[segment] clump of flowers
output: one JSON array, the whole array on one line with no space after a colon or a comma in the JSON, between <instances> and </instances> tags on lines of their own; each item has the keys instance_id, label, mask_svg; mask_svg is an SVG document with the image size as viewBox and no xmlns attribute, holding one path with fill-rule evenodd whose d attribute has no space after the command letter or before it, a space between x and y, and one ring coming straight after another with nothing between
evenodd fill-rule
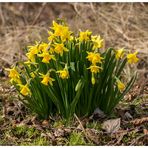
<instances>
[{"instance_id":1,"label":"clump of flowers","mask_svg":"<svg viewBox=\"0 0 148 148\"><path fill-rule=\"evenodd\" d=\"M49 35L48 42L35 42L35 44L27 47L27 54L26 52L27 61L19 62L11 69L7 69L9 72L10 81L16 88L20 95L23 102L31 111L36 113L40 117L44 119L48 118L50 115L59 114L66 119L71 118L75 112L79 116L88 116L98 107L107 114L109 114L130 89L134 83L136 78L136 73L128 83L124 77L124 68L128 63L131 64L138 62L137 53L129 53L123 48L116 50L113 48L104 49L104 41L100 35L92 35L92 32L88 30L81 32L80 31L77 37L62 20L57 22L53 21L53 25L48 32Z\"/></svg>"}]
</instances>

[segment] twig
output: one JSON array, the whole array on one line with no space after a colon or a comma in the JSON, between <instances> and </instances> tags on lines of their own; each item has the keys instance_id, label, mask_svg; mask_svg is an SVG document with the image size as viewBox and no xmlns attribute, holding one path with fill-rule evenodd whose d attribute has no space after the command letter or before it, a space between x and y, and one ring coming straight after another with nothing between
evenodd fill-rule
<instances>
[{"instance_id":1,"label":"twig","mask_svg":"<svg viewBox=\"0 0 148 148\"><path fill-rule=\"evenodd\" d=\"M5 20L2 9L2 6L0 4L0 15L2 22L2 26L6 25L5 24Z\"/></svg>"},{"instance_id":2,"label":"twig","mask_svg":"<svg viewBox=\"0 0 148 148\"><path fill-rule=\"evenodd\" d=\"M88 141L90 142L90 139L87 134L81 122L75 113L74 116L76 118L80 125L85 136Z\"/></svg>"}]
</instances>

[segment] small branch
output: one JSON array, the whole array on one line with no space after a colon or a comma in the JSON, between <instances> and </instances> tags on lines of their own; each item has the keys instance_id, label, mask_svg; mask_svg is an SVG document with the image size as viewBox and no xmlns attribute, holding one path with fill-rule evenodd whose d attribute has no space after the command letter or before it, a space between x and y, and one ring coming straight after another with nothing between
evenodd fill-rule
<instances>
[{"instance_id":1,"label":"small branch","mask_svg":"<svg viewBox=\"0 0 148 148\"><path fill-rule=\"evenodd\" d=\"M90 140L87 134L86 133L86 132L81 122L75 113L74 116L76 118L80 125L85 136L88 141L90 142Z\"/></svg>"}]
</instances>

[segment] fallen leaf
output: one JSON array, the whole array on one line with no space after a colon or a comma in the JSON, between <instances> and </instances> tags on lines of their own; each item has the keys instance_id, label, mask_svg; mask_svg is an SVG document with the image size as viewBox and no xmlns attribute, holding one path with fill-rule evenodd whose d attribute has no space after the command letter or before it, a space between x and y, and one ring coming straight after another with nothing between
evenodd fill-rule
<instances>
[{"instance_id":1,"label":"fallen leaf","mask_svg":"<svg viewBox=\"0 0 148 148\"><path fill-rule=\"evenodd\" d=\"M55 129L54 134L55 137L59 137L64 136L64 130L62 129Z\"/></svg>"},{"instance_id":2,"label":"fallen leaf","mask_svg":"<svg viewBox=\"0 0 148 148\"><path fill-rule=\"evenodd\" d=\"M120 128L121 119L119 118L115 119L113 119L105 121L102 125L102 129L103 129L108 133L112 133L117 132Z\"/></svg>"},{"instance_id":3,"label":"fallen leaf","mask_svg":"<svg viewBox=\"0 0 148 148\"><path fill-rule=\"evenodd\" d=\"M127 111L124 115L124 119L129 120L133 119L132 115L128 112Z\"/></svg>"},{"instance_id":4,"label":"fallen leaf","mask_svg":"<svg viewBox=\"0 0 148 148\"><path fill-rule=\"evenodd\" d=\"M97 108L96 108L92 116L92 118L96 120L97 119L103 118L107 116L105 114L101 109Z\"/></svg>"},{"instance_id":5,"label":"fallen leaf","mask_svg":"<svg viewBox=\"0 0 148 148\"><path fill-rule=\"evenodd\" d=\"M144 135L148 135L148 130L147 129L143 129L143 131Z\"/></svg>"},{"instance_id":6,"label":"fallen leaf","mask_svg":"<svg viewBox=\"0 0 148 148\"><path fill-rule=\"evenodd\" d=\"M42 123L43 126L49 126L49 121L48 120L44 120Z\"/></svg>"}]
</instances>

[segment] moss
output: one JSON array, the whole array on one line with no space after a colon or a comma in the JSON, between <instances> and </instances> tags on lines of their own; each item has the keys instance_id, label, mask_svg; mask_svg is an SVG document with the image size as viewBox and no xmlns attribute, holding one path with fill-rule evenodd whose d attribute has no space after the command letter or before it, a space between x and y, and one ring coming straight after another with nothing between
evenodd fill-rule
<instances>
[{"instance_id":1,"label":"moss","mask_svg":"<svg viewBox=\"0 0 148 148\"><path fill-rule=\"evenodd\" d=\"M50 145L50 142L45 138L41 137L37 137L37 138L30 142L23 142L19 145L24 146L36 146L34 145L38 146L37 145L39 146L43 146Z\"/></svg>"},{"instance_id":2,"label":"moss","mask_svg":"<svg viewBox=\"0 0 148 148\"><path fill-rule=\"evenodd\" d=\"M24 136L22 137L28 138L37 137L40 133L32 127L28 127L24 125L20 125L22 126L16 126L16 127L12 129L12 134L17 137Z\"/></svg>"},{"instance_id":3,"label":"moss","mask_svg":"<svg viewBox=\"0 0 148 148\"><path fill-rule=\"evenodd\" d=\"M79 132L75 132L75 131L71 133L69 140L69 144L67 144L71 146L78 145L86 145L86 143L84 139L83 134Z\"/></svg>"}]
</instances>

